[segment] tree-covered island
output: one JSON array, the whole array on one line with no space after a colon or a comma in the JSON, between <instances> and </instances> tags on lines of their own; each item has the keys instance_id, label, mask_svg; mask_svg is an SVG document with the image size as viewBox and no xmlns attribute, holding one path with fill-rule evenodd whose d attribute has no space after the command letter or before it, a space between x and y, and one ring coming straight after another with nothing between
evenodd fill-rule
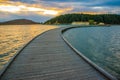
<instances>
[{"instance_id":1,"label":"tree-covered island","mask_svg":"<svg viewBox=\"0 0 120 80\"><path fill-rule=\"evenodd\" d=\"M105 24L120 24L120 15L114 14L98 14L94 15L86 14L63 14L65 15L61 15L51 19L45 22L44 24L71 24L77 22L86 22L87 24L87 22L91 25L102 24L100 25Z\"/></svg>"}]
</instances>

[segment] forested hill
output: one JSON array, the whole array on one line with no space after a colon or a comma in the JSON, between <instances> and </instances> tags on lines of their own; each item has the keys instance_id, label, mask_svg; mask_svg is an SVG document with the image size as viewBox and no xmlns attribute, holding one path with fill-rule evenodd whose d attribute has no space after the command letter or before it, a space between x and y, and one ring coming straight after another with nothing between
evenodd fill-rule
<instances>
[{"instance_id":1,"label":"forested hill","mask_svg":"<svg viewBox=\"0 0 120 80\"><path fill-rule=\"evenodd\" d=\"M23 19L15 19L17 20L12 20L4 22L0 22L0 25L23 25L36 24L41 24L36 22L35 22L31 20Z\"/></svg>"},{"instance_id":2,"label":"forested hill","mask_svg":"<svg viewBox=\"0 0 120 80\"><path fill-rule=\"evenodd\" d=\"M81 21L84 22L91 20L95 20L93 21L100 23L98 22L102 22L108 24L120 24L120 15L114 14L104 14L96 15L82 14L64 14L66 15L61 15L51 19L45 22L45 24L69 24L69 23Z\"/></svg>"}]
</instances>

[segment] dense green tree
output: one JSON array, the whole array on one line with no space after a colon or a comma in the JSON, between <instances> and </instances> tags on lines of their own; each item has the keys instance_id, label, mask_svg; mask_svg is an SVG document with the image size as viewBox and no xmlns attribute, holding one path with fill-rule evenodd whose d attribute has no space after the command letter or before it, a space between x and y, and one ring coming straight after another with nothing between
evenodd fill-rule
<instances>
[{"instance_id":1,"label":"dense green tree","mask_svg":"<svg viewBox=\"0 0 120 80\"><path fill-rule=\"evenodd\" d=\"M45 22L44 24L56 24L56 22L60 24L71 24L73 22L81 22L79 21L85 22L89 22L89 20L92 20L98 23L102 22L106 24L120 24L120 15L114 14L102 14L96 15L82 14L63 14L65 15L61 15L51 19Z\"/></svg>"}]
</instances>

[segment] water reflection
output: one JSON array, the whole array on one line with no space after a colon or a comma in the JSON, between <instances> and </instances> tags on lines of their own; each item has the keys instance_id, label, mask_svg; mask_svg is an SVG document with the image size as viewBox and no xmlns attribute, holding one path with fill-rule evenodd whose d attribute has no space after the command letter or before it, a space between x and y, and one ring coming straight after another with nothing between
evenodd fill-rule
<instances>
[{"instance_id":1,"label":"water reflection","mask_svg":"<svg viewBox=\"0 0 120 80\"><path fill-rule=\"evenodd\" d=\"M6 26L4 25L0 25L0 68L1 70L4 66L9 60L19 49L23 47L24 43L25 44L29 41L34 37L39 34L50 29L56 28L58 26L43 25L6 25Z\"/></svg>"}]
</instances>

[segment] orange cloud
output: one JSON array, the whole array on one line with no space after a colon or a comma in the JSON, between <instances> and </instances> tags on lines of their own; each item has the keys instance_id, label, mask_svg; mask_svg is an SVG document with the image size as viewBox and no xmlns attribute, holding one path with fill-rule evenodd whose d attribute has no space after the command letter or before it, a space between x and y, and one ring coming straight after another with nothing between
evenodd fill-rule
<instances>
[{"instance_id":1,"label":"orange cloud","mask_svg":"<svg viewBox=\"0 0 120 80\"><path fill-rule=\"evenodd\" d=\"M5 1L7 2L1 2L0 5L0 12L4 12L17 14L21 14L31 12L36 14L45 15L58 15L67 11L71 10L71 8L66 8L62 9L54 7L49 7L38 4L30 4L18 2Z\"/></svg>"}]
</instances>

